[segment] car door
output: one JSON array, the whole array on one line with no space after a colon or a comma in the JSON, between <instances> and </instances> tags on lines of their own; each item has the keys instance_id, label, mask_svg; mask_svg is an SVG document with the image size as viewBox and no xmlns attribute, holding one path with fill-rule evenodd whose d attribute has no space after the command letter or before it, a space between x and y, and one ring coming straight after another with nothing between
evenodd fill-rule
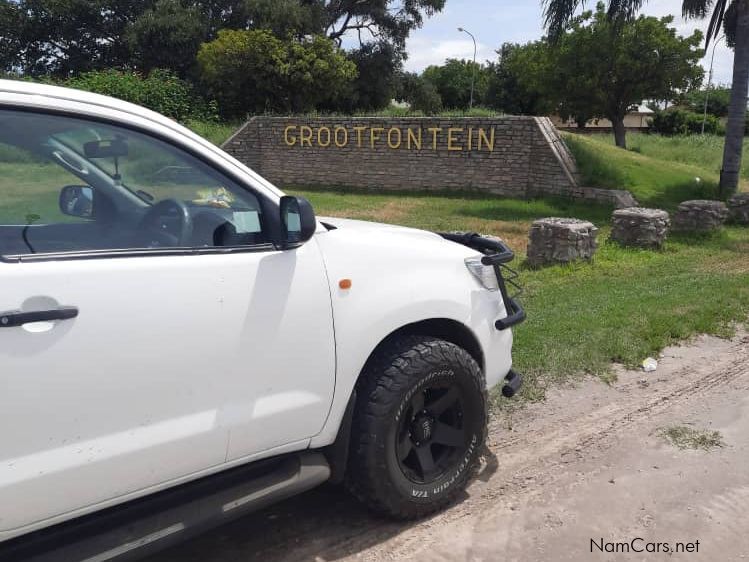
<instances>
[{"instance_id":1,"label":"car door","mask_svg":"<svg viewBox=\"0 0 749 562\"><path fill-rule=\"evenodd\" d=\"M175 145L129 128L57 115L18 113L0 109L0 388L0 536L52 523L216 470L231 462L271 453L275 448L301 446L322 427L328 412L334 384L334 352L329 290L320 253L314 241L292 251L279 251L265 239L265 214L273 209L265 199ZM129 145L126 153L108 148L106 143L118 139ZM190 215L189 239L180 223L183 211Z\"/></svg>"}]
</instances>

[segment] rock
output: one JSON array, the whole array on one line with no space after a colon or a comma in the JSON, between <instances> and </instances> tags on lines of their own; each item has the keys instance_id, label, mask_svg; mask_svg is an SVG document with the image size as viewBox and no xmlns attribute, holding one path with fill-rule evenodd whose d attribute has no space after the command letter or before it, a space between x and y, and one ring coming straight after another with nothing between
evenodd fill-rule
<instances>
[{"instance_id":1,"label":"rock","mask_svg":"<svg viewBox=\"0 0 749 562\"><path fill-rule=\"evenodd\" d=\"M617 209L640 206L639 204L632 194L632 193L626 190L621 190L590 187L575 187L569 189L567 192L572 198L590 201L594 201L598 203L612 205Z\"/></svg>"},{"instance_id":2,"label":"rock","mask_svg":"<svg viewBox=\"0 0 749 562\"><path fill-rule=\"evenodd\" d=\"M666 239L670 225L669 214L663 210L634 207L614 211L612 217L613 227L611 235L611 239L625 246L630 246L653 249L661 248Z\"/></svg>"},{"instance_id":3,"label":"rock","mask_svg":"<svg viewBox=\"0 0 749 562\"><path fill-rule=\"evenodd\" d=\"M652 372L656 371L658 367L658 363L656 359L651 357L647 357L641 364L644 372Z\"/></svg>"},{"instance_id":4,"label":"rock","mask_svg":"<svg viewBox=\"0 0 749 562\"><path fill-rule=\"evenodd\" d=\"M712 232L722 227L728 217L729 212L727 207L722 201L698 200L681 202L673 219L673 229L683 232Z\"/></svg>"},{"instance_id":5,"label":"rock","mask_svg":"<svg viewBox=\"0 0 749 562\"><path fill-rule=\"evenodd\" d=\"M729 216L732 223L743 225L749 225L749 193L739 193L731 197L728 201Z\"/></svg>"},{"instance_id":6,"label":"rock","mask_svg":"<svg viewBox=\"0 0 749 562\"><path fill-rule=\"evenodd\" d=\"M527 254L528 264L534 267L558 263L568 263L578 260L592 258L597 248L596 237L598 230L591 222L570 218L544 218L533 222L529 235L529 244Z\"/></svg>"}]
</instances>

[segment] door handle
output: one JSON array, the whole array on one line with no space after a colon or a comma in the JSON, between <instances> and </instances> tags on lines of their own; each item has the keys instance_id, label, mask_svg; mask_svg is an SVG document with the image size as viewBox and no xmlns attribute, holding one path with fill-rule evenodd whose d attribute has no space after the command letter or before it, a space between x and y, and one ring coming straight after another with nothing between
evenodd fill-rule
<instances>
[{"instance_id":1,"label":"door handle","mask_svg":"<svg viewBox=\"0 0 749 562\"><path fill-rule=\"evenodd\" d=\"M18 311L0 312L0 328L18 327L26 324L38 322L44 322L56 320L68 320L76 318L79 313L78 307L72 307L65 306L54 309L39 311L26 312Z\"/></svg>"}]
</instances>

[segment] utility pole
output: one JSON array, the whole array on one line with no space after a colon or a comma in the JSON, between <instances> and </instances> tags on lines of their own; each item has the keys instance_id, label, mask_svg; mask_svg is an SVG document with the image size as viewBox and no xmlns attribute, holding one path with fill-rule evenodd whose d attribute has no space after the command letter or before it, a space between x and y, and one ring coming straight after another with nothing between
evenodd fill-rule
<instances>
[{"instance_id":1,"label":"utility pole","mask_svg":"<svg viewBox=\"0 0 749 562\"><path fill-rule=\"evenodd\" d=\"M474 97L474 90L476 69L476 65L477 47L476 40L473 34L467 30L459 26L458 31L468 34L472 38L474 46L474 51L472 72L471 85L470 100L470 104L469 108L472 109L473 105Z\"/></svg>"}]
</instances>

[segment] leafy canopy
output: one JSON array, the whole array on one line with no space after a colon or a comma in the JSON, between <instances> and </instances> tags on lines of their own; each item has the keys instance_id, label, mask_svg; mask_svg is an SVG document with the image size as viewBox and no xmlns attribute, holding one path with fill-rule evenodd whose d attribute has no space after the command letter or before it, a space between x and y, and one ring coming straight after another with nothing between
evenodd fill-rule
<instances>
[{"instance_id":1,"label":"leafy canopy","mask_svg":"<svg viewBox=\"0 0 749 562\"><path fill-rule=\"evenodd\" d=\"M298 40L294 39L280 40L267 30L221 30L215 40L202 45L197 56L201 78L211 96L218 101L223 113L230 117L243 116L248 113L278 112L302 112L309 111L326 102L330 102L344 86L354 80L357 74L356 66L327 38L320 36Z\"/></svg>"},{"instance_id":2,"label":"leafy canopy","mask_svg":"<svg viewBox=\"0 0 749 562\"><path fill-rule=\"evenodd\" d=\"M700 85L705 71L698 65L703 53L701 46L703 35L698 31L686 38L680 37L672 26L673 17L656 18L643 16L625 21L610 20L603 3L599 2L595 12L587 12L573 19L559 34L554 43L546 43L546 52L536 47L535 64L529 66L529 76L519 78L541 89L562 116L575 118L579 122L584 122L593 117L605 117L613 121L618 146L625 146L623 119L632 106L647 100L673 100L681 93Z\"/></svg>"},{"instance_id":3,"label":"leafy canopy","mask_svg":"<svg viewBox=\"0 0 749 562\"><path fill-rule=\"evenodd\" d=\"M31 75L53 74L63 76L104 68L131 68L147 70L156 66L168 68L182 74L193 65L198 45L217 38L220 30L268 30L281 39L291 36L298 40L314 35L325 35L340 46L344 36L353 34L359 38L360 45L386 43L398 61L403 57L408 34L423 24L424 19L443 9L446 0L82 0L0 0L0 70L16 69Z\"/></svg>"},{"instance_id":4,"label":"leafy canopy","mask_svg":"<svg viewBox=\"0 0 749 562\"><path fill-rule=\"evenodd\" d=\"M484 103L488 89L490 75L485 66L471 61L454 59L447 59L442 66L430 66L424 70L422 76L424 80L430 82L439 94L445 107L452 109L463 109L469 107L472 80L475 76L474 91L474 104L479 105Z\"/></svg>"}]
</instances>

